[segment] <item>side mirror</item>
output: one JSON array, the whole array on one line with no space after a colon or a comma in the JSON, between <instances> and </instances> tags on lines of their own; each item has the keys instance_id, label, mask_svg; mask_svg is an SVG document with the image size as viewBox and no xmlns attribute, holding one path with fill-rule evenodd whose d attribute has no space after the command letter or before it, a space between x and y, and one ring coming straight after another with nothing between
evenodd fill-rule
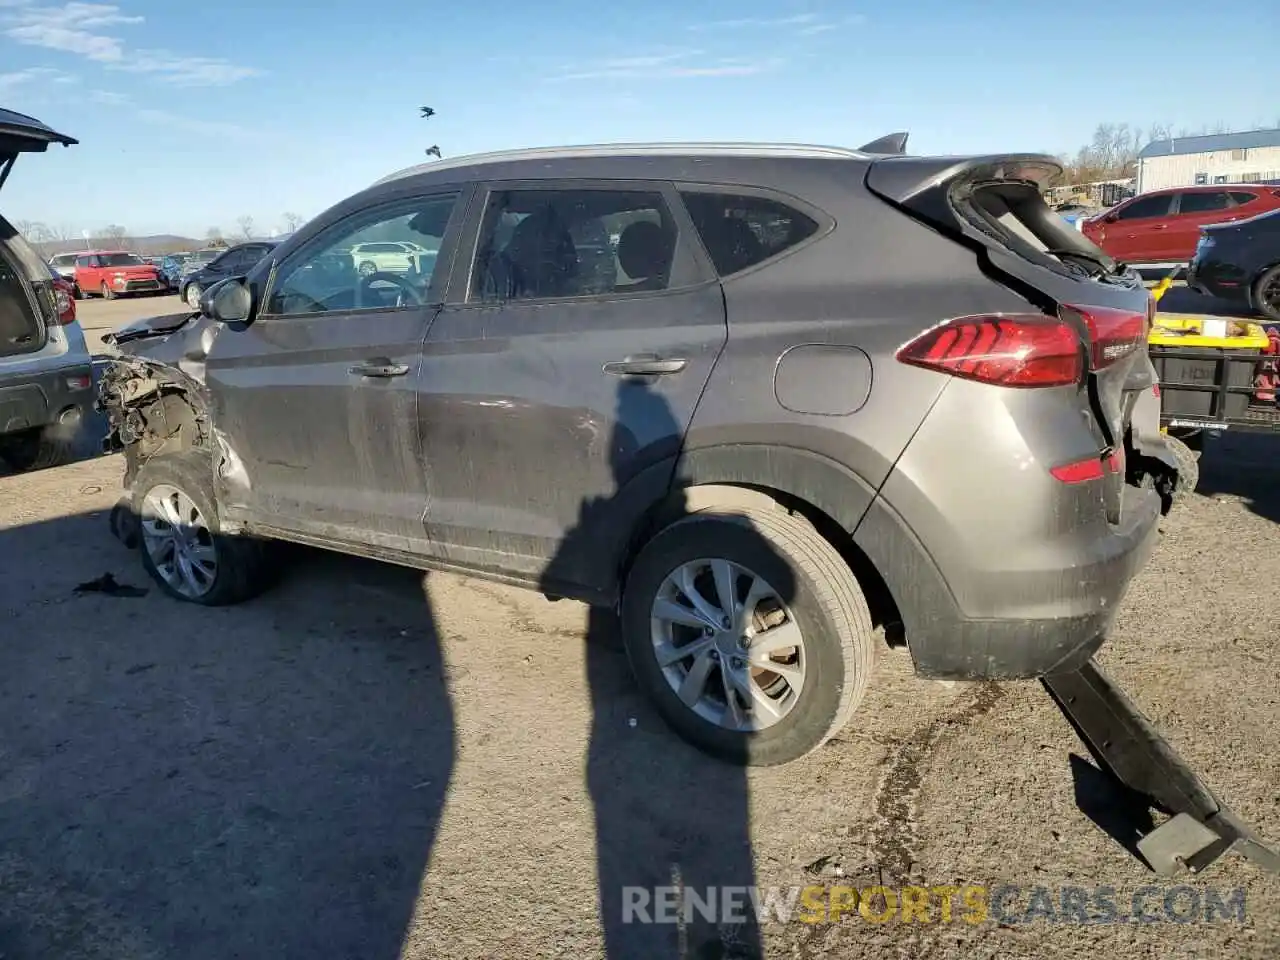
<instances>
[{"instance_id":1,"label":"side mirror","mask_svg":"<svg viewBox=\"0 0 1280 960\"><path fill-rule=\"evenodd\" d=\"M243 323L250 319L252 308L252 294L241 278L228 278L211 286L202 294L200 303L201 313L218 322L225 323Z\"/></svg>"}]
</instances>

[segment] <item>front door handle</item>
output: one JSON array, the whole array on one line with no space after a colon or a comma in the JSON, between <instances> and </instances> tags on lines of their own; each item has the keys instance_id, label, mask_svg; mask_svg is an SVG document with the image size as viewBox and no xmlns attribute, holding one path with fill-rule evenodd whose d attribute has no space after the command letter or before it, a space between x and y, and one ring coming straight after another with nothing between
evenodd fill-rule
<instances>
[{"instance_id":1,"label":"front door handle","mask_svg":"<svg viewBox=\"0 0 1280 960\"><path fill-rule=\"evenodd\" d=\"M604 373L619 376L661 376L679 373L687 366L687 360L680 358L664 359L650 353L628 357L620 361L612 361L604 363L602 368Z\"/></svg>"},{"instance_id":2,"label":"front door handle","mask_svg":"<svg viewBox=\"0 0 1280 960\"><path fill-rule=\"evenodd\" d=\"M1156 224L1151 228L1154 230L1166 230L1169 226L1166 224Z\"/></svg>"},{"instance_id":3,"label":"front door handle","mask_svg":"<svg viewBox=\"0 0 1280 960\"><path fill-rule=\"evenodd\" d=\"M404 364L396 364L385 358L376 358L348 368L351 374L367 378L390 378L402 376L409 372L409 366Z\"/></svg>"}]
</instances>

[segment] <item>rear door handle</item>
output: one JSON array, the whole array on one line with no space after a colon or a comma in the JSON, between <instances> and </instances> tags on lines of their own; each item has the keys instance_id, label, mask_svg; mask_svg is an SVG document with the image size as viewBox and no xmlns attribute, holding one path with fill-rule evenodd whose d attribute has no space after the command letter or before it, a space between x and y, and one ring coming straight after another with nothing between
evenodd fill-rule
<instances>
[{"instance_id":1,"label":"rear door handle","mask_svg":"<svg viewBox=\"0 0 1280 960\"><path fill-rule=\"evenodd\" d=\"M602 368L604 373L619 376L661 376L679 373L687 366L687 360L680 358L664 359L650 353L628 357L620 361L612 361L604 363Z\"/></svg>"},{"instance_id":2,"label":"rear door handle","mask_svg":"<svg viewBox=\"0 0 1280 960\"><path fill-rule=\"evenodd\" d=\"M391 363L388 359L378 358L348 368L351 374L367 378L391 378L406 375L410 369L408 365Z\"/></svg>"}]
</instances>

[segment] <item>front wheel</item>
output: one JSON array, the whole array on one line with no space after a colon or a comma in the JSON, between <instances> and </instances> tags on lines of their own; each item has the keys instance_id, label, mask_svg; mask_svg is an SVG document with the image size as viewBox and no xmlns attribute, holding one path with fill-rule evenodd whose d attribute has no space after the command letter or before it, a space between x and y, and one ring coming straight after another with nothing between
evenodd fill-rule
<instances>
[{"instance_id":1,"label":"front wheel","mask_svg":"<svg viewBox=\"0 0 1280 960\"><path fill-rule=\"evenodd\" d=\"M200 302L202 291L200 285L192 282L186 289L184 297L186 303L192 309L197 311L200 307Z\"/></svg>"},{"instance_id":2,"label":"front wheel","mask_svg":"<svg viewBox=\"0 0 1280 960\"><path fill-rule=\"evenodd\" d=\"M876 643L867 603L853 574L838 552L802 519L780 512L748 510L733 513L699 512L672 524L645 545L629 572L622 605L623 638L634 674L665 720L682 737L717 758L735 763L766 766L787 763L814 751L843 727L865 690L873 664Z\"/></svg>"},{"instance_id":3,"label":"front wheel","mask_svg":"<svg viewBox=\"0 0 1280 960\"><path fill-rule=\"evenodd\" d=\"M104 281L101 286L100 293L104 300L112 300L115 296L113 289Z\"/></svg>"},{"instance_id":4,"label":"front wheel","mask_svg":"<svg viewBox=\"0 0 1280 960\"><path fill-rule=\"evenodd\" d=\"M207 451L194 450L152 458L141 465L132 487L132 507L137 523L138 544L146 571L167 594L179 600L210 606L229 605L249 599L270 585L272 569L266 555L266 544L250 539L220 533L215 503L212 459Z\"/></svg>"}]
</instances>

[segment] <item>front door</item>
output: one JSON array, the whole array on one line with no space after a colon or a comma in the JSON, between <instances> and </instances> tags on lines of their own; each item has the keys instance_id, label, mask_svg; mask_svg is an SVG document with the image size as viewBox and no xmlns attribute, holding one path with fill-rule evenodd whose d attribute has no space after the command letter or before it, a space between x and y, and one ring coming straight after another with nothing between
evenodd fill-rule
<instances>
[{"instance_id":1,"label":"front door","mask_svg":"<svg viewBox=\"0 0 1280 960\"><path fill-rule=\"evenodd\" d=\"M421 348L440 301L437 278L412 272L359 275L350 251L358 242L409 239L435 249L453 241L459 205L456 193L407 198L368 208L338 221L275 266L257 318L242 331L223 330L207 362L207 379L214 404L214 422L222 429L233 456L223 485L229 517L330 538L406 550L423 549L422 516L426 500L417 417Z\"/></svg>"},{"instance_id":2,"label":"front door","mask_svg":"<svg viewBox=\"0 0 1280 960\"><path fill-rule=\"evenodd\" d=\"M647 468L645 487L665 488L671 476L664 463L676 454L727 333L722 291L699 253L686 215L667 184L498 184L476 208L477 253L470 265L462 261L449 300L431 330L423 352L421 424L430 499L425 523L433 551L447 560L579 585L609 573L590 569L591 550L566 551L567 540L580 547L598 534L615 497Z\"/></svg>"},{"instance_id":3,"label":"front door","mask_svg":"<svg viewBox=\"0 0 1280 960\"><path fill-rule=\"evenodd\" d=\"M1149 262L1163 262L1167 245L1163 235L1168 232L1172 195L1166 193L1138 197L1118 210L1114 221L1104 222L1099 244L1109 255L1121 261L1138 263Z\"/></svg>"}]
</instances>

